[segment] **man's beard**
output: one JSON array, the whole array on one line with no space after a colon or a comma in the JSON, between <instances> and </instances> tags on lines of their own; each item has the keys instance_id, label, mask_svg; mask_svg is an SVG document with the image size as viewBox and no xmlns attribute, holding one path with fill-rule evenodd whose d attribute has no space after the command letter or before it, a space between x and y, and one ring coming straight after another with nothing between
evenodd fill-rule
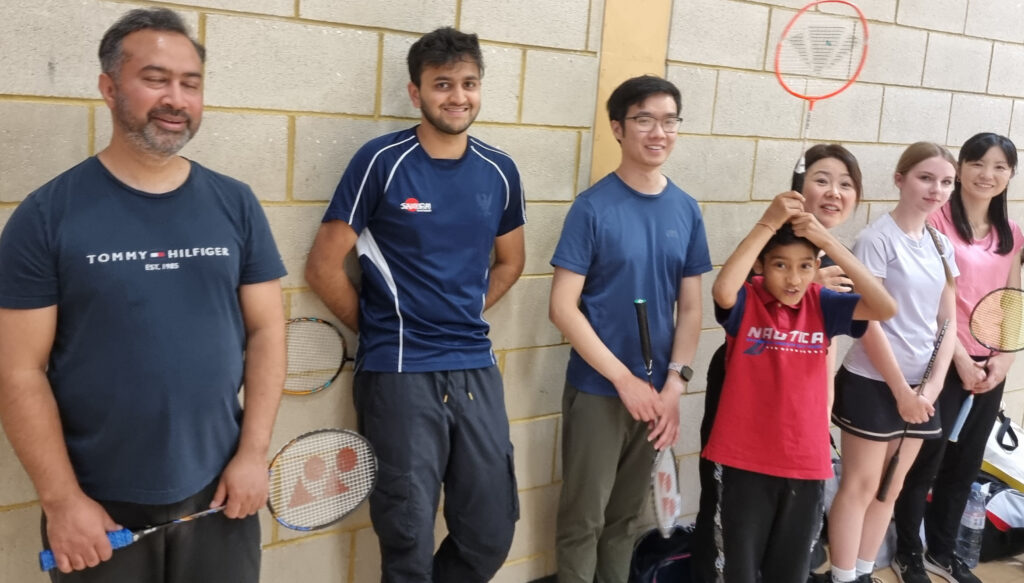
<instances>
[{"instance_id":1,"label":"man's beard","mask_svg":"<svg viewBox=\"0 0 1024 583\"><path fill-rule=\"evenodd\" d=\"M424 118L434 127L441 132L450 135L457 135L465 133L475 120L476 114L466 120L465 124L461 126L456 126L446 122L438 117L436 117L425 108L421 108L421 112Z\"/></svg>"},{"instance_id":2,"label":"man's beard","mask_svg":"<svg viewBox=\"0 0 1024 583\"><path fill-rule=\"evenodd\" d=\"M120 94L116 97L114 113L116 123L123 129L127 138L140 149L150 153L167 156L174 155L190 141L198 129L199 123L194 121L192 117L181 110L176 110L166 107L159 107L149 111L146 118L141 120L130 117L125 98ZM185 129L180 132L174 132L163 130L154 122L153 117L164 115L186 119Z\"/></svg>"}]
</instances>

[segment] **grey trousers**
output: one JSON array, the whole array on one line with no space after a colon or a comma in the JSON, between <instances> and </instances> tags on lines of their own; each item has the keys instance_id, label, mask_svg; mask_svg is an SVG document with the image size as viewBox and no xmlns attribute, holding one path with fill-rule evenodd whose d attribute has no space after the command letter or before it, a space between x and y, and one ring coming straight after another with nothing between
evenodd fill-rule
<instances>
[{"instance_id":1,"label":"grey trousers","mask_svg":"<svg viewBox=\"0 0 1024 583\"><path fill-rule=\"evenodd\" d=\"M626 583L633 546L638 536L653 525L652 512L648 511L652 468L655 455L654 447L646 440L647 424L633 420L619 398L593 395L582 392L567 384L563 396L563 422L562 437L563 481L557 519L556 550L559 583Z\"/></svg>"},{"instance_id":2,"label":"grey trousers","mask_svg":"<svg viewBox=\"0 0 1024 583\"><path fill-rule=\"evenodd\" d=\"M372 444L378 459L378 483L370 499L371 519L380 544L383 583L431 582L470 583L489 581L502 565L509 551L519 510L509 429L500 374L496 366L491 368L421 373L357 372L354 381L354 397L361 431ZM445 493L444 515L449 533L434 553L434 526L442 485Z\"/></svg>"}]
</instances>

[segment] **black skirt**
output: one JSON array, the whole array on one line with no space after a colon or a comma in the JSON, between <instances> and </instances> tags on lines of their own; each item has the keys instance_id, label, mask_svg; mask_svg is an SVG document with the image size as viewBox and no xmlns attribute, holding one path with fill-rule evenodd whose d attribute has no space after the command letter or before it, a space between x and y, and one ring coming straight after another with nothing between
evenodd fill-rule
<instances>
[{"instance_id":1,"label":"black skirt","mask_svg":"<svg viewBox=\"0 0 1024 583\"><path fill-rule=\"evenodd\" d=\"M835 378L835 398L832 413L832 422L844 431L865 439L875 441L889 441L900 438L906 423L900 415L896 401L887 383L858 375L841 367ZM936 413L927 422L919 424L910 424L906 437L926 439L940 438L942 434L940 416Z\"/></svg>"}]
</instances>

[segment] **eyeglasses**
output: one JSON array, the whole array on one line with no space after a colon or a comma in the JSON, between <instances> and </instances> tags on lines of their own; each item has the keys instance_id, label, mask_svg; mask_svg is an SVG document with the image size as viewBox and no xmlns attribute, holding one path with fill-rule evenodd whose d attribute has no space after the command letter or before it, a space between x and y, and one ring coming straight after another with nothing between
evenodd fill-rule
<instances>
[{"instance_id":1,"label":"eyeglasses","mask_svg":"<svg viewBox=\"0 0 1024 583\"><path fill-rule=\"evenodd\" d=\"M682 117L667 117L659 120L652 116L646 115L635 115L637 116L626 117L625 119L634 121L639 132L648 132L654 129L656 122L667 133L673 133L677 132L682 121Z\"/></svg>"}]
</instances>

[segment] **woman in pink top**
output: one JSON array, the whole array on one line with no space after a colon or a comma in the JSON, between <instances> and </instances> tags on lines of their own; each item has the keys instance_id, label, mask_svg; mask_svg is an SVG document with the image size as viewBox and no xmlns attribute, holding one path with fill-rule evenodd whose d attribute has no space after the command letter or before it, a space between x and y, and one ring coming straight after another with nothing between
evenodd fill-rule
<instances>
[{"instance_id":1,"label":"woman in pink top","mask_svg":"<svg viewBox=\"0 0 1024 583\"><path fill-rule=\"evenodd\" d=\"M960 274L956 283L957 343L952 363L936 405L945 438L925 441L907 477L895 508L898 543L892 566L901 583L928 583L926 570L957 583L980 582L954 553L959 524L972 483L981 466L985 445L1000 406L1006 375L1015 355L993 353L976 342L969 332L969 316L975 304L987 293L1000 287L1021 287L1020 251L1024 243L1020 227L1007 216L1007 185L1017 166L1017 149L1008 138L992 133L980 133L967 140L960 151L957 181L950 201L928 219L932 225L951 240ZM973 406L956 443L946 441L961 406L970 394L975 394ZM924 518L927 552L922 547L918 529ZM931 504L925 503L929 487L933 490Z\"/></svg>"}]
</instances>

